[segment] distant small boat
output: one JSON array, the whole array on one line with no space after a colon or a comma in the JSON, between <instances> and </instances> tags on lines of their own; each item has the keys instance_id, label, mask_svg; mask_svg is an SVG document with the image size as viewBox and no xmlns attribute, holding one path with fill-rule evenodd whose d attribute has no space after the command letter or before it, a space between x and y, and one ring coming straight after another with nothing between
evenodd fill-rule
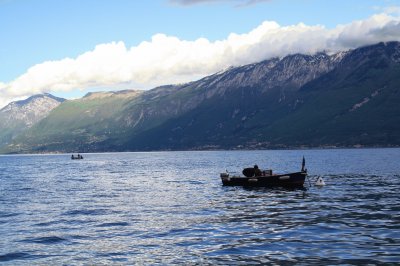
<instances>
[{"instance_id":1,"label":"distant small boat","mask_svg":"<svg viewBox=\"0 0 400 266\"><path fill-rule=\"evenodd\" d=\"M74 160L75 160L83 159L83 156L79 154L77 156L71 155L71 159Z\"/></svg>"},{"instance_id":2,"label":"distant small boat","mask_svg":"<svg viewBox=\"0 0 400 266\"><path fill-rule=\"evenodd\" d=\"M267 170L263 171L259 170L257 166L253 168L245 168L242 172L244 176L238 175L232 175L232 176L228 173L221 173L220 175L222 182L224 186L237 186L260 187L292 187L292 188L304 186L305 179L307 175L307 170L303 168L305 165L305 161L303 157L302 169L298 172L296 172L281 174L273 174L271 170Z\"/></svg>"}]
</instances>

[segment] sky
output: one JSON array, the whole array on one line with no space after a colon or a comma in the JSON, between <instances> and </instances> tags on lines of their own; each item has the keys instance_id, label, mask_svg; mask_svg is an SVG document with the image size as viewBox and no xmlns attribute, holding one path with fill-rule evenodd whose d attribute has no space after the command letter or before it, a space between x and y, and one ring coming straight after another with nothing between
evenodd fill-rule
<instances>
[{"instance_id":1,"label":"sky","mask_svg":"<svg viewBox=\"0 0 400 266\"><path fill-rule=\"evenodd\" d=\"M152 0L146 1L124 0L0 0L0 108L12 101L23 99L38 93L51 93L59 97L72 98L80 97L89 92L102 90L149 89L162 85L189 82L233 66L237 66L261 61L273 57L283 57L289 54L298 53L312 54L323 51L333 53L383 41L400 41L400 0L337 0L333 1L317 0Z\"/></svg>"}]
</instances>

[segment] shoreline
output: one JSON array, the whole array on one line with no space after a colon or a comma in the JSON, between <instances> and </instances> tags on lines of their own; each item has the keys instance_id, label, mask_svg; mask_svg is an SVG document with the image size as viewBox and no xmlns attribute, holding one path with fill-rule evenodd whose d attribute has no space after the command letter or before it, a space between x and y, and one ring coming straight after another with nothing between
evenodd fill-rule
<instances>
[{"instance_id":1,"label":"shoreline","mask_svg":"<svg viewBox=\"0 0 400 266\"><path fill-rule=\"evenodd\" d=\"M200 152L235 151L298 151L305 150L303 151L312 150L343 150L374 149L396 149L400 148L400 145L391 145L389 146L355 146L332 146L310 147L306 147L266 148L258 148L228 149L171 149L149 150L142 150L120 151L84 151L80 152L58 151L53 152L31 153L0 153L0 156L20 156L43 155L69 155L77 153L84 154L108 154L131 153L145 153L178 152Z\"/></svg>"}]
</instances>

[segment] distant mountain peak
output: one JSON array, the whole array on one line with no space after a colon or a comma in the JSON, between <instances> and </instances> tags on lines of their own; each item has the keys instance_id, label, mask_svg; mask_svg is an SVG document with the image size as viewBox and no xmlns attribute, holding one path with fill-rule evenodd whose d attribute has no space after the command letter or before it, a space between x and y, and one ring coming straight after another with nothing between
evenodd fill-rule
<instances>
[{"instance_id":1,"label":"distant mountain peak","mask_svg":"<svg viewBox=\"0 0 400 266\"><path fill-rule=\"evenodd\" d=\"M0 110L0 145L7 144L22 132L31 127L36 123L48 115L50 111L57 107L60 104L66 100L47 93L43 94L34 95L24 100L12 102Z\"/></svg>"},{"instance_id":2,"label":"distant mountain peak","mask_svg":"<svg viewBox=\"0 0 400 266\"><path fill-rule=\"evenodd\" d=\"M13 102L10 103L18 106L22 106L28 104L33 101L40 99L47 99L45 98L51 99L60 103L64 102L66 100L63 98L57 97L49 93L44 93L40 94L36 94L29 97L27 99Z\"/></svg>"}]
</instances>

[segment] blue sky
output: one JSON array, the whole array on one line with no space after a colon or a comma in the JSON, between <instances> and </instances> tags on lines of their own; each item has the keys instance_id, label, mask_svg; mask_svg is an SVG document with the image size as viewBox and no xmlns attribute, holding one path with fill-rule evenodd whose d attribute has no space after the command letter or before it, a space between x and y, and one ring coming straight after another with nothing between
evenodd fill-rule
<instances>
[{"instance_id":1,"label":"blue sky","mask_svg":"<svg viewBox=\"0 0 400 266\"><path fill-rule=\"evenodd\" d=\"M398 27L400 0L338 0L334 1L312 0L181 0L154 0L148 1L114 0L0 0L0 94L3 98L0 106L8 101L42 92L50 92L60 96L79 95L98 89L131 88L148 89L166 82L184 82L212 73L229 66L260 61L268 57L285 55L285 44L278 49L274 45L278 42L290 44L287 53L300 52L312 53L322 49L335 51L375 41L372 37L366 41L360 28L373 29L391 27L391 36L383 37L383 41L394 39L399 41ZM344 34L336 32L342 29L337 25L348 25ZM260 49L271 52L258 53L254 51L254 44ZM320 35L329 40L323 43L317 43ZM302 44L308 37L309 32L311 44ZM332 38L336 44L331 47L323 47L328 43L332 43ZM357 27L354 21L366 21ZM345 42L339 37L347 34ZM140 68L148 72L134 72ZM258 33L249 34L257 28ZM60 79L64 72L69 74ZM355 37L349 40L354 31ZM274 43L268 42L273 37ZM124 61L123 66L117 64Z\"/></svg>"}]
</instances>

